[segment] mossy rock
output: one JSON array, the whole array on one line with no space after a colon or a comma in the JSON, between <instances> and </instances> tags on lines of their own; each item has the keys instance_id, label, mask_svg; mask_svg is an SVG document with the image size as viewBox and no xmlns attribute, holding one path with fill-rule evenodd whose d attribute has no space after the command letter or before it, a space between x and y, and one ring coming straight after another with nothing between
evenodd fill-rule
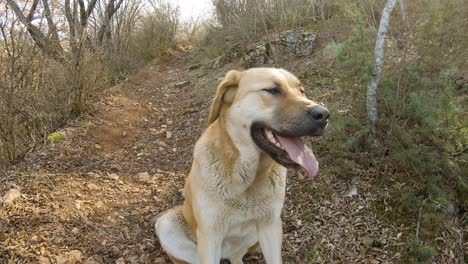
<instances>
[{"instance_id":1,"label":"mossy rock","mask_svg":"<svg viewBox=\"0 0 468 264\"><path fill-rule=\"evenodd\" d=\"M47 138L47 143L52 144L57 144L63 142L65 139L65 135L59 132L52 132Z\"/></svg>"}]
</instances>

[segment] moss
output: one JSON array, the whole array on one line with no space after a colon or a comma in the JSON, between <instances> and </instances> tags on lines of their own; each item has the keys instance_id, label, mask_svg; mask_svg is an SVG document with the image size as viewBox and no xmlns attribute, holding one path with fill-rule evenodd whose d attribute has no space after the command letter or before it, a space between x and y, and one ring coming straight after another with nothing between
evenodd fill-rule
<instances>
[{"instance_id":1,"label":"moss","mask_svg":"<svg viewBox=\"0 0 468 264\"><path fill-rule=\"evenodd\" d=\"M57 144L63 142L65 139L65 135L59 132L52 132L47 138L47 143L52 144Z\"/></svg>"}]
</instances>

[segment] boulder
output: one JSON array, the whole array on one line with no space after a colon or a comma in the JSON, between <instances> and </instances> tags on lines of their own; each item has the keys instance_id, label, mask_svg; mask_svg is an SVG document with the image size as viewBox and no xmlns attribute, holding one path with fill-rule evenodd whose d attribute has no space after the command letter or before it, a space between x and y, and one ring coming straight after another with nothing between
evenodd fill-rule
<instances>
[{"instance_id":1,"label":"boulder","mask_svg":"<svg viewBox=\"0 0 468 264\"><path fill-rule=\"evenodd\" d=\"M253 47L245 52L242 58L244 66L248 67L252 67L267 64L272 64L274 63L283 57L288 56L295 56L299 57L304 56L308 56L312 54L316 38L316 34L308 32L301 28L297 30L291 30L282 32L278 35L273 37L269 40L257 44Z\"/></svg>"}]
</instances>

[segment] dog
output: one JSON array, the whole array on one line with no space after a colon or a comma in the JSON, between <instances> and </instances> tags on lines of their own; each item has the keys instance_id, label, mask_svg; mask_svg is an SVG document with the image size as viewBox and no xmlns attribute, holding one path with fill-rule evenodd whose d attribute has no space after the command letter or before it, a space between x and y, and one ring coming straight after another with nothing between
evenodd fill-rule
<instances>
[{"instance_id":1,"label":"dog","mask_svg":"<svg viewBox=\"0 0 468 264\"><path fill-rule=\"evenodd\" d=\"M183 191L184 203L163 213L157 218L155 227L161 246L174 263L188 263L219 264L222 259L228 259L233 264L243 263L242 259L249 249L259 244L267 264L282 263L281 249L282 243L282 225L280 215L284 204L286 185L286 167L302 167L309 177L314 178L318 172L318 163L312 151L304 145L301 136L321 136L328 122L329 112L326 108L307 98L301 82L291 73L283 69L273 68L254 68L243 71L230 70L218 87L209 115L207 128L195 145L192 166Z\"/></svg>"}]
</instances>

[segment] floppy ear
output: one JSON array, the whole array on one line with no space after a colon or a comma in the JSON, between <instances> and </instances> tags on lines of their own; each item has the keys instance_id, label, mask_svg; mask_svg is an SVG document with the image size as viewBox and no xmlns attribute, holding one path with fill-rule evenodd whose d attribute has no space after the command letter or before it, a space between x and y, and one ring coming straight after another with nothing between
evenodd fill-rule
<instances>
[{"instance_id":1,"label":"floppy ear","mask_svg":"<svg viewBox=\"0 0 468 264\"><path fill-rule=\"evenodd\" d=\"M232 70L227 73L225 78L217 88L217 92L212 104L208 120L208 125L212 124L220 115L221 109L224 103L231 104L237 91L238 84L242 73L236 70Z\"/></svg>"}]
</instances>

